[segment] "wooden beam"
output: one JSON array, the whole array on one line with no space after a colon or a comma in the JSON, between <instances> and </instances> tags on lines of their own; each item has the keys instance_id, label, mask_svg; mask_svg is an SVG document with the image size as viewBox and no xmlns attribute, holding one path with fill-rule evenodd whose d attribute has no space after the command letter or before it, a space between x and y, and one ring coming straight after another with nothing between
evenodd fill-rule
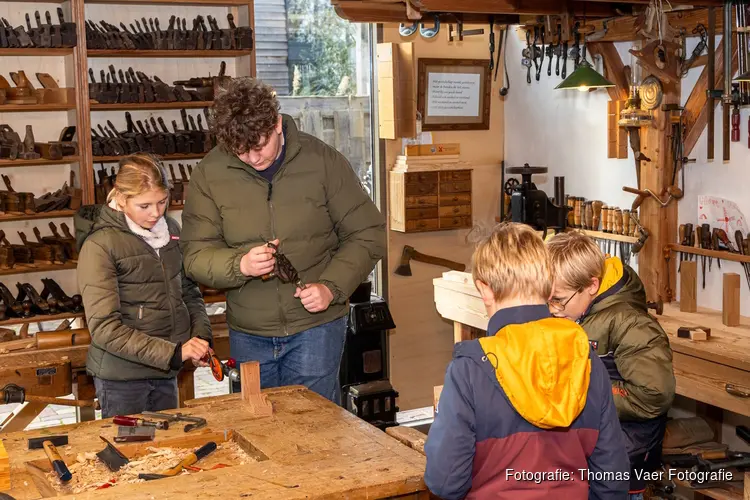
<instances>
[{"instance_id":1,"label":"wooden beam","mask_svg":"<svg viewBox=\"0 0 750 500\"><path fill-rule=\"evenodd\" d=\"M684 153L686 157L690 155L707 124L708 116L707 100L708 80L708 70L705 66L686 103L683 114L685 121L685 132ZM715 54L715 79L713 88L718 89L722 88L724 73L724 44L722 39L718 45ZM736 72L738 65L736 46L732 58L732 75ZM715 106L719 105L720 101L716 99ZM717 25L721 16L717 15Z\"/></svg>"},{"instance_id":2,"label":"wooden beam","mask_svg":"<svg viewBox=\"0 0 750 500\"><path fill-rule=\"evenodd\" d=\"M612 100L626 100L629 96L629 83L626 77L624 65L616 48L612 42L600 42L588 44L588 49L592 55L597 54L602 55L604 63L605 77L617 86L607 89Z\"/></svg>"},{"instance_id":3,"label":"wooden beam","mask_svg":"<svg viewBox=\"0 0 750 500\"><path fill-rule=\"evenodd\" d=\"M24 430L46 407L47 403L34 401L25 403L25 404L18 413L14 414L12 418L5 423L0 431L0 435Z\"/></svg>"},{"instance_id":4,"label":"wooden beam","mask_svg":"<svg viewBox=\"0 0 750 500\"><path fill-rule=\"evenodd\" d=\"M566 11L564 4L558 0L526 0L522 1L512 0L466 0L459 2L452 0L420 0L422 12L428 11L437 12L468 13L502 14L537 15L549 15L560 14ZM609 5L577 1L571 3L574 14L592 17L612 17L618 15L614 7Z\"/></svg>"},{"instance_id":5,"label":"wooden beam","mask_svg":"<svg viewBox=\"0 0 750 500\"><path fill-rule=\"evenodd\" d=\"M663 208L653 198L649 198L640 206L640 223L649 231L650 235L639 255L639 274L643 279L648 299L654 301L660 299L664 302L670 302L676 283L676 272L675 259L664 260L663 250L667 244L677 240L677 202L675 201ZM658 109L654 110L654 125L641 128L641 149L644 155L652 161L641 161L641 189L649 189L656 193L663 193L671 182L672 155L670 113ZM663 104L680 104L680 81L673 83L663 83Z\"/></svg>"},{"instance_id":6,"label":"wooden beam","mask_svg":"<svg viewBox=\"0 0 750 500\"><path fill-rule=\"evenodd\" d=\"M644 38L637 34L636 29L637 16L623 16L606 22L607 32L596 42L610 41L615 42L639 40ZM687 36L696 36L691 31L699 24L707 25L708 20L707 9L701 8L702 9L680 10L667 13L667 17L669 25L678 31L684 29ZM716 25L717 33L719 33L723 26L723 20L722 15L723 9L720 7L716 9ZM595 20L587 24L592 24L595 28L596 33L604 29L604 21L599 20Z\"/></svg>"}]
</instances>

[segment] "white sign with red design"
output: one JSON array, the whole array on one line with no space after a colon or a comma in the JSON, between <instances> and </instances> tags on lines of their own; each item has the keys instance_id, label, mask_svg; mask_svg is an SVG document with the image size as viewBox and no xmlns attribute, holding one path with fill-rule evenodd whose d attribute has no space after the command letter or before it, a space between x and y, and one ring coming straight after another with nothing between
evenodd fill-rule
<instances>
[{"instance_id":1,"label":"white sign with red design","mask_svg":"<svg viewBox=\"0 0 750 500\"><path fill-rule=\"evenodd\" d=\"M744 216L734 202L721 198L704 195L700 195L698 201L698 216L699 224L709 224L713 228L721 228L731 237L734 235L736 230L741 230L743 234L747 234L748 230Z\"/></svg>"}]
</instances>

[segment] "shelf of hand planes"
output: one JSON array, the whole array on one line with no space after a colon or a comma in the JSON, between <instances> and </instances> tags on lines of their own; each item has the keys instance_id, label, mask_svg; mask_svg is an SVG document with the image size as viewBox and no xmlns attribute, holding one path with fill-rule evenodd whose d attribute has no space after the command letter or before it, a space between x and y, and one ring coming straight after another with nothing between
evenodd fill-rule
<instances>
[{"instance_id":1,"label":"shelf of hand planes","mask_svg":"<svg viewBox=\"0 0 750 500\"><path fill-rule=\"evenodd\" d=\"M172 15L168 21L143 17L136 19L127 26L122 21L116 26L106 21L94 22L90 20L86 22L87 54L89 58L108 57L164 58L200 58L239 57L251 55L254 45L253 28L235 25L234 13L230 12L227 15L227 28L220 27L218 19L209 15L205 17L198 15L189 24L187 18L182 18ZM167 5L244 6L249 10L247 18L252 18L253 3L245 1L223 0L150 1L142 0L94 0L86 3L106 3L130 5Z\"/></svg>"}]
</instances>

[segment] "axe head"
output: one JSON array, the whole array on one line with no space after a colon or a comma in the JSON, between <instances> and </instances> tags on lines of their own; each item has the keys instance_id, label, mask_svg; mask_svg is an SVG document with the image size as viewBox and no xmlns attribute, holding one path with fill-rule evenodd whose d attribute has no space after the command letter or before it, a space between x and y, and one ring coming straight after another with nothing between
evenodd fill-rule
<instances>
[{"instance_id":1,"label":"axe head","mask_svg":"<svg viewBox=\"0 0 750 500\"><path fill-rule=\"evenodd\" d=\"M401 258L400 263L398 267L395 271L395 275L406 276L412 276L412 272L410 266L410 262L415 250L412 246L405 245L403 249Z\"/></svg>"}]
</instances>

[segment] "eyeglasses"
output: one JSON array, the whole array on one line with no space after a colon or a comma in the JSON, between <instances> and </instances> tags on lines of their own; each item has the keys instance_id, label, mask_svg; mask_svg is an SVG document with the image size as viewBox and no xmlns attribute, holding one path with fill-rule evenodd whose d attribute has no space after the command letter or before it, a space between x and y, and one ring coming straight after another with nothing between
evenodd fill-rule
<instances>
[{"instance_id":1,"label":"eyeglasses","mask_svg":"<svg viewBox=\"0 0 750 500\"><path fill-rule=\"evenodd\" d=\"M559 312L563 311L571 300L583 290L579 289L569 297L563 301L555 299L551 299L548 301L548 305Z\"/></svg>"}]
</instances>

